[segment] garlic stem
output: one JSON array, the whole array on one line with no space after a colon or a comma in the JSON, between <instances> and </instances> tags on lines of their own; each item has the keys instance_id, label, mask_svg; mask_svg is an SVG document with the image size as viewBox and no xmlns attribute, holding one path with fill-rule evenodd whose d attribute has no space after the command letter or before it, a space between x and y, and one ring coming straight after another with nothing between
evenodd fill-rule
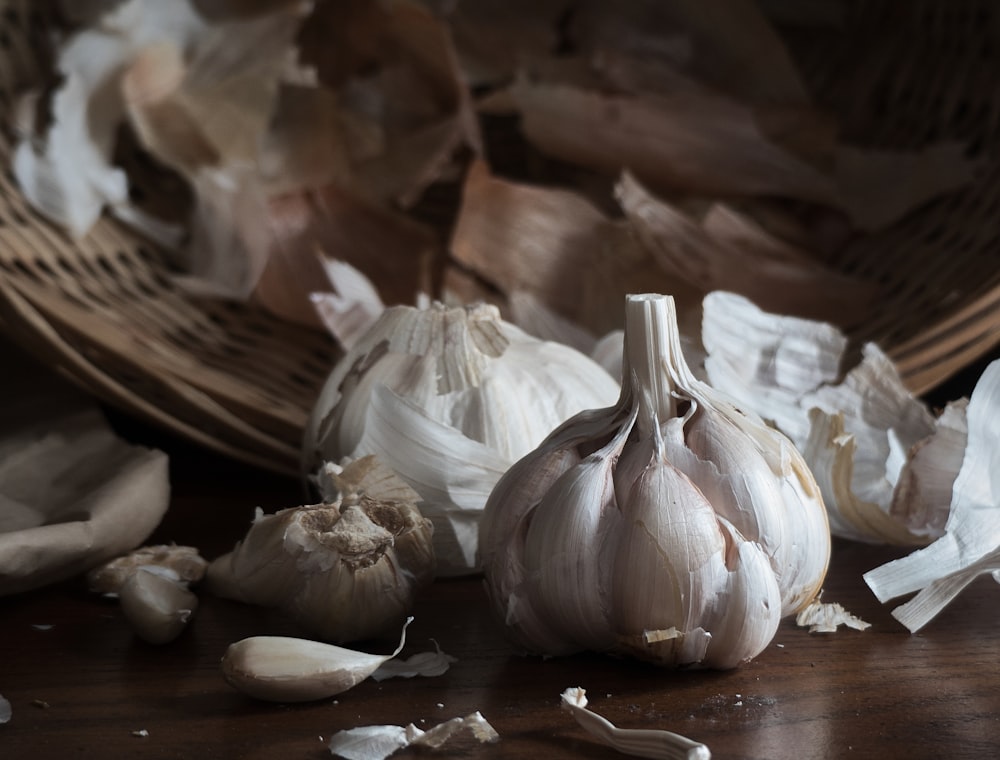
<instances>
[{"instance_id":1,"label":"garlic stem","mask_svg":"<svg viewBox=\"0 0 1000 760\"><path fill-rule=\"evenodd\" d=\"M673 299L654 294L628 295L626 306L626 332L625 365L623 369L623 386L631 381L638 394L639 411L637 424L643 437L651 436L658 422L677 417L673 379L669 370L670 364L683 360L670 339L671 333L677 330L677 319Z\"/></svg>"}]
</instances>

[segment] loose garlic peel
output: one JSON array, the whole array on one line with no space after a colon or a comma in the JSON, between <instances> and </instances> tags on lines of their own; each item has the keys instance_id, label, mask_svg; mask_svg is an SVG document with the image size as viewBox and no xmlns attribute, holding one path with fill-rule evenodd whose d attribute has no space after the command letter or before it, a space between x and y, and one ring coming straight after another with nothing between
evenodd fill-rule
<instances>
[{"instance_id":1,"label":"loose garlic peel","mask_svg":"<svg viewBox=\"0 0 1000 760\"><path fill-rule=\"evenodd\" d=\"M389 655L374 655L320 642L291 637L273 636L255 636L238 641L228 647L221 664L224 677L234 688L256 699L279 702L296 702L322 699L344 692L367 678L384 663L398 655L405 644L405 630L413 619L409 617L404 624L397 648Z\"/></svg>"},{"instance_id":2,"label":"loose garlic peel","mask_svg":"<svg viewBox=\"0 0 1000 760\"><path fill-rule=\"evenodd\" d=\"M328 641L354 641L378 636L401 623L411 609L415 591L432 580L434 569L431 525L411 500L413 492L373 456L346 463L346 467L324 467L321 486L330 502L283 510L273 515L260 515L236 549L211 563L206 579L210 592L254 604L284 609L311 634Z\"/></svg>"},{"instance_id":3,"label":"loose garlic peel","mask_svg":"<svg viewBox=\"0 0 1000 760\"><path fill-rule=\"evenodd\" d=\"M585 408L614 403L619 385L596 362L568 347L535 339L500 318L497 308L483 304L451 309L437 302L424 309L401 306L388 308L334 368L313 410L305 438L304 457L306 470L312 473L321 461L376 454L422 497L421 512L434 522L434 544L439 575L458 575L475 571L479 517L490 492L501 475L565 419Z\"/></svg>"},{"instance_id":4,"label":"loose garlic peel","mask_svg":"<svg viewBox=\"0 0 1000 760\"><path fill-rule=\"evenodd\" d=\"M816 596L824 578L831 550L824 504L811 474L791 442L752 415L742 413L723 396L694 377L683 360L672 298L640 294L627 299L623 389L616 407L586 412L568 421L508 471L491 494L480 527L481 556L490 598L514 642L531 652L562 655L585 649L626 653L661 664L729 668L757 655L771 641L781 617L803 608Z\"/></svg>"},{"instance_id":5,"label":"loose garlic peel","mask_svg":"<svg viewBox=\"0 0 1000 760\"><path fill-rule=\"evenodd\" d=\"M583 688L573 687L565 690L561 695L561 706L571 714L580 726L598 738L606 745L625 754L659 760L710 760L711 752L707 746L670 731L655 729L620 729L603 717L587 708L588 701Z\"/></svg>"}]
</instances>

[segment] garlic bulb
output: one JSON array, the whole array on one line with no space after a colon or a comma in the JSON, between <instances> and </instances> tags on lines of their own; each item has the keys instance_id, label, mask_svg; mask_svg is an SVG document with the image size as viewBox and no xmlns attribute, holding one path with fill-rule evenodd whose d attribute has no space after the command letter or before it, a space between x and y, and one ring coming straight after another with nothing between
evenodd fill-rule
<instances>
[{"instance_id":1,"label":"garlic bulb","mask_svg":"<svg viewBox=\"0 0 1000 760\"><path fill-rule=\"evenodd\" d=\"M540 341L501 319L496 308L485 304L451 309L437 302L424 310L403 306L390 308L337 364L320 395L307 428L304 451L306 469L312 471L319 461L376 454L424 499L420 511L434 522L434 544L439 574L461 574L475 570L478 521L493 485L512 463L539 444L549 432L573 414L586 408L614 404L619 385L592 360L567 346Z\"/></svg>"},{"instance_id":2,"label":"garlic bulb","mask_svg":"<svg viewBox=\"0 0 1000 760\"><path fill-rule=\"evenodd\" d=\"M693 376L682 356L672 298L638 294L627 299L623 389L616 407L585 412L564 424L507 472L490 495L481 524L480 546L488 593L516 643L533 652L562 655L584 649L626 653L661 664L729 668L758 654L772 640L780 618L809 604L821 587L830 554L830 539L824 506L815 483L802 458L787 439Z\"/></svg>"},{"instance_id":3,"label":"garlic bulb","mask_svg":"<svg viewBox=\"0 0 1000 760\"><path fill-rule=\"evenodd\" d=\"M372 456L353 461L342 469L332 464L321 473L330 502L283 510L272 515L259 515L243 541L232 552L211 562L206 578L209 590L218 595L286 610L306 631L326 641L350 641L375 637L401 624L412 607L415 592L433 579L432 527L414 503L420 498Z\"/></svg>"}]
</instances>

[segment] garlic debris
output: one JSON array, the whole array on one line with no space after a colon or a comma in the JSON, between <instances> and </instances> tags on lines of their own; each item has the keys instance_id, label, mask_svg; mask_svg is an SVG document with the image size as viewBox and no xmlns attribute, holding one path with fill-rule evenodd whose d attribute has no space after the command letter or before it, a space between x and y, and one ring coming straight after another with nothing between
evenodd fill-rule
<instances>
[{"instance_id":1,"label":"garlic debris","mask_svg":"<svg viewBox=\"0 0 1000 760\"><path fill-rule=\"evenodd\" d=\"M421 511L434 523L434 543L439 575L454 575L475 571L478 522L488 495L503 472L568 417L586 408L614 404L619 385L591 359L568 347L535 339L500 318L497 308L483 304L453 309L436 302L425 309L402 306L388 308L335 367L317 401L307 428L304 447L305 467L311 472L320 461L375 454L422 496Z\"/></svg>"},{"instance_id":2,"label":"garlic debris","mask_svg":"<svg viewBox=\"0 0 1000 760\"><path fill-rule=\"evenodd\" d=\"M221 664L223 674L228 683L238 690L257 699L280 702L309 701L333 696L349 689L361 682L401 651L405 643L405 630L413 618L405 620L397 649L389 655L377 655L360 652L329 644L292 637L274 636L255 636L235 642L228 647Z\"/></svg>"},{"instance_id":3,"label":"garlic debris","mask_svg":"<svg viewBox=\"0 0 1000 760\"><path fill-rule=\"evenodd\" d=\"M580 726L596 737L604 744L620 752L634 756L664 760L710 760L711 752L707 746L670 731L653 729L620 729L603 717L587 708L586 690L579 687L572 687L565 690L561 695L561 706L571 714Z\"/></svg>"},{"instance_id":4,"label":"garlic debris","mask_svg":"<svg viewBox=\"0 0 1000 760\"><path fill-rule=\"evenodd\" d=\"M912 599L892 611L892 615L913 633L920 630L948 605L966 586L979 576L989 572L1000 583L1000 437L1000 361L993 361L979 379L968 401L967 441L958 474L954 481L944 535L928 546L867 572L863 578L881 602L917 591Z\"/></svg>"},{"instance_id":5,"label":"garlic debris","mask_svg":"<svg viewBox=\"0 0 1000 760\"><path fill-rule=\"evenodd\" d=\"M259 514L244 539L234 550L210 563L206 579L210 591L218 595L287 611L305 630L325 641L349 641L371 638L399 625L410 611L416 591L433 579L432 526L416 506L419 497L372 455L339 466L330 464L320 472L320 485L327 502L283 510L271 515Z\"/></svg>"},{"instance_id":6,"label":"garlic debris","mask_svg":"<svg viewBox=\"0 0 1000 760\"><path fill-rule=\"evenodd\" d=\"M140 569L147 570L186 586L191 583L198 583L204 577L208 564L195 547L172 544L147 546L142 547L90 570L86 577L88 588L93 592L116 596L128 578Z\"/></svg>"},{"instance_id":7,"label":"garlic debris","mask_svg":"<svg viewBox=\"0 0 1000 760\"><path fill-rule=\"evenodd\" d=\"M811 473L789 440L693 376L682 355L673 301L669 296L635 295L627 297L622 393L616 407L584 412L554 431L537 449L516 463L498 483L487 504L481 525L480 548L489 596L515 642L534 653L566 654L585 649L625 653L660 664L730 668L759 654L771 640L782 616L796 612L815 598L824 578L831 550L825 508Z\"/></svg>"},{"instance_id":8,"label":"garlic debris","mask_svg":"<svg viewBox=\"0 0 1000 760\"><path fill-rule=\"evenodd\" d=\"M892 361L874 344L865 344L861 361L842 375L847 339L834 325L762 311L747 299L735 294L717 291L704 298L702 338L707 354L705 368L709 381L788 435L804 457L819 484L829 515L832 534L849 539L898 545L924 545L942 534L947 517L951 491L962 460L966 437L965 400L950 403L938 418L906 389Z\"/></svg>"}]
</instances>

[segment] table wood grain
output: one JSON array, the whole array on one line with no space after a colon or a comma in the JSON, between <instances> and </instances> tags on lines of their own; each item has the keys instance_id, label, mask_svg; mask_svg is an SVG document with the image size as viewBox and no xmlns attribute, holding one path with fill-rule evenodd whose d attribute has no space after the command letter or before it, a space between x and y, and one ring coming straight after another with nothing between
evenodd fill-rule
<instances>
[{"instance_id":1,"label":"table wood grain","mask_svg":"<svg viewBox=\"0 0 1000 760\"><path fill-rule=\"evenodd\" d=\"M585 687L592 708L622 727L671 729L708 744L715 758L784 760L859 758L1000 758L1000 587L988 578L976 582L922 632L913 636L899 625L863 584L862 573L901 554L902 550L836 541L824 601L837 601L873 625L867 630L814 635L784 620L773 643L754 661L732 672L670 671L596 654L547 659L519 656L509 648L488 607L479 578L435 582L418 600L404 656L433 648L433 640L459 660L441 677L364 683L334 699L295 705L262 704L236 692L220 677L219 660L230 642L254 634L295 634L294 628L274 613L205 595L189 628L174 643L156 648L134 638L115 603L88 593L80 579L0 601L0 693L12 703L12 719L0 728L0 758L276 758L283 760L331 757L325 742L338 730L369 724L430 725L479 710L502 737L492 746L462 741L437 754L407 749L397 757L600 758L620 756L594 742L559 706L559 695L567 686ZM244 532L257 505L272 510L302 502L298 482L253 470L170 439L156 442L171 455L173 506L152 540L196 545L209 559L229 549ZM365 642L370 651L391 652L392 641Z\"/></svg>"}]
</instances>

